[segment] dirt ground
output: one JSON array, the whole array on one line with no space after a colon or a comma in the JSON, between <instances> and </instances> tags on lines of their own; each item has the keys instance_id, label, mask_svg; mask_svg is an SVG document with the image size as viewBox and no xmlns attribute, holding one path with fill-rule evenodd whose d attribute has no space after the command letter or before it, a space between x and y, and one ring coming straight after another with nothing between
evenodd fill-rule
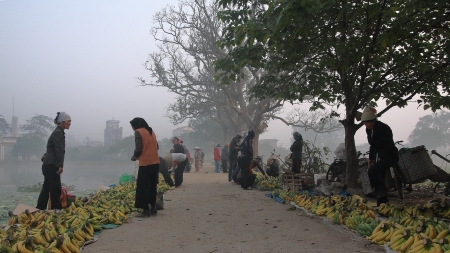
<instances>
[{"instance_id":1,"label":"dirt ground","mask_svg":"<svg viewBox=\"0 0 450 253\"><path fill-rule=\"evenodd\" d=\"M428 181L428 182L418 185L412 185L413 189L410 193L404 190L404 199L401 199L397 191L391 190L388 194L389 203L397 205L403 204L409 206L414 206L418 204L426 204L431 200L435 198L439 198L444 197L443 192L443 183L434 191L435 184ZM364 196L363 190L360 188L352 188L346 190L352 194L357 194L366 198L371 202L376 203L376 199L372 196Z\"/></svg>"},{"instance_id":2,"label":"dirt ground","mask_svg":"<svg viewBox=\"0 0 450 253\"><path fill-rule=\"evenodd\" d=\"M291 205L279 203L264 195L266 192L255 190L243 190L240 186L232 184L227 181L227 175L223 173L214 173L212 167L204 167L200 173L193 172L184 174L184 181L182 186L164 194L164 210L159 210L157 215L146 218L131 217L128 222L115 229L108 229L101 232L96 242L84 247L82 253L115 252L241 252L318 252L384 252L382 247L375 245L370 245L369 241L342 226L333 225L329 220L312 215L300 209L292 210Z\"/></svg>"}]
</instances>

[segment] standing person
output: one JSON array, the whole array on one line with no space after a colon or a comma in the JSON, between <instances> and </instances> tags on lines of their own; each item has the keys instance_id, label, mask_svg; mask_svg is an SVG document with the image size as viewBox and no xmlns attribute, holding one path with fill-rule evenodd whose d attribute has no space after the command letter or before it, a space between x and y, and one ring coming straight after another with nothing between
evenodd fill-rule
<instances>
[{"instance_id":1,"label":"standing person","mask_svg":"<svg viewBox=\"0 0 450 253\"><path fill-rule=\"evenodd\" d=\"M187 159L183 160L185 161L180 162L174 172L175 176L174 174L175 187L180 187L183 181L183 175L184 169L186 165L187 161ZM173 137L172 140L173 148L171 151L171 153L178 153L185 154L185 151L183 147L180 142L180 139L177 137Z\"/></svg>"},{"instance_id":2,"label":"standing person","mask_svg":"<svg viewBox=\"0 0 450 253\"><path fill-rule=\"evenodd\" d=\"M228 143L226 143L224 147L223 147L221 151L222 169L223 173L228 173L228 169L229 153L229 148L230 144Z\"/></svg>"},{"instance_id":3,"label":"standing person","mask_svg":"<svg viewBox=\"0 0 450 253\"><path fill-rule=\"evenodd\" d=\"M144 210L136 216L142 217L146 217L157 214L156 203L157 187L159 176L159 165L160 161L158 153L159 146L158 145L155 132L152 129L143 118L137 117L130 121L131 126L134 132L135 140L135 149L131 161L139 160L139 165L136 189L135 204L135 208L140 208Z\"/></svg>"},{"instance_id":4,"label":"standing person","mask_svg":"<svg viewBox=\"0 0 450 253\"><path fill-rule=\"evenodd\" d=\"M46 153L42 156L41 161L43 162L42 167L42 172L44 176L44 182L38 199L36 208L42 210L47 209L48 202L50 194L50 209L62 209L62 204L60 200L61 190L61 174L63 173L65 150L65 134L64 130L69 129L71 125L71 118L66 112L57 112L57 116L54 120L56 127L50 136L47 143L46 149Z\"/></svg>"},{"instance_id":5,"label":"standing person","mask_svg":"<svg viewBox=\"0 0 450 253\"><path fill-rule=\"evenodd\" d=\"M291 156L292 162L292 172L295 173L300 173L301 166L302 160L302 154L303 140L301 134L297 132L293 132L294 143L293 143L290 148L291 153L292 152Z\"/></svg>"},{"instance_id":6,"label":"standing person","mask_svg":"<svg viewBox=\"0 0 450 253\"><path fill-rule=\"evenodd\" d=\"M187 159L186 165L184 169L185 174L186 173L190 172L191 168L191 158L190 153L188 149L181 138L179 138L180 142L180 143L183 147L186 155L186 159Z\"/></svg>"},{"instance_id":7,"label":"standing person","mask_svg":"<svg viewBox=\"0 0 450 253\"><path fill-rule=\"evenodd\" d=\"M388 201L387 195L388 189L385 184L386 171L388 171L390 167L395 165L399 160L398 150L395 145L391 128L386 124L377 120L376 111L375 107L366 106L361 116L361 120L366 127L366 131L369 145L370 145L370 150L368 164L369 167L368 172L370 183L375 190L377 201L377 207L382 203L387 203Z\"/></svg>"},{"instance_id":8,"label":"standing person","mask_svg":"<svg viewBox=\"0 0 450 253\"><path fill-rule=\"evenodd\" d=\"M252 174L251 164L253 160L253 139L255 135L254 131L250 130L247 135L244 139L239 147L239 151L241 152L240 156L238 158L238 162L242 177L241 187L246 190L251 190L250 178L250 174Z\"/></svg>"},{"instance_id":9,"label":"standing person","mask_svg":"<svg viewBox=\"0 0 450 253\"><path fill-rule=\"evenodd\" d=\"M202 159L203 161L202 154L203 153L202 151L199 147L195 147L194 150L195 150L194 159L195 167L196 171L194 172L199 172L202 167Z\"/></svg>"},{"instance_id":10,"label":"standing person","mask_svg":"<svg viewBox=\"0 0 450 253\"><path fill-rule=\"evenodd\" d=\"M221 155L221 151L220 149L221 145L219 144L218 143L214 149L213 153L214 157L215 171L216 173L220 173L220 165Z\"/></svg>"},{"instance_id":11,"label":"standing person","mask_svg":"<svg viewBox=\"0 0 450 253\"><path fill-rule=\"evenodd\" d=\"M229 161L228 180L229 182L233 182L232 175L237 163L238 154L239 150L238 150L241 139L242 141L242 137L240 134L236 134L236 136L231 140L229 148Z\"/></svg>"}]
</instances>

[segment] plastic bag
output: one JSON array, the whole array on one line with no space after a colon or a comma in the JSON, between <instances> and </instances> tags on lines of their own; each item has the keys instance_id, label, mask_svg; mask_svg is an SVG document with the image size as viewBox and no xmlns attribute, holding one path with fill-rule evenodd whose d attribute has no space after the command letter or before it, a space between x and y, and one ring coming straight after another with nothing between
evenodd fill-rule
<instances>
[{"instance_id":1,"label":"plastic bag","mask_svg":"<svg viewBox=\"0 0 450 253\"><path fill-rule=\"evenodd\" d=\"M342 160L346 160L347 155L346 153L345 144L343 143L341 143L336 149L334 152L334 153L336 156L336 158Z\"/></svg>"}]
</instances>

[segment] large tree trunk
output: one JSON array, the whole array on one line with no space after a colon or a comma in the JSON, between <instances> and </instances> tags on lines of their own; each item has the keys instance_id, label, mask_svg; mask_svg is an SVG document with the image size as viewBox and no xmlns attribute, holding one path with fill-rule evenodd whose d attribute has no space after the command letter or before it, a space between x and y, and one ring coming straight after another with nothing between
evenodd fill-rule
<instances>
[{"instance_id":1,"label":"large tree trunk","mask_svg":"<svg viewBox=\"0 0 450 253\"><path fill-rule=\"evenodd\" d=\"M357 187L358 169L357 150L356 152L355 141L354 136L358 126L354 124L354 119L350 120L346 119L343 123L345 130L345 148L347 153L346 172L346 183L348 187L352 188Z\"/></svg>"}]
</instances>

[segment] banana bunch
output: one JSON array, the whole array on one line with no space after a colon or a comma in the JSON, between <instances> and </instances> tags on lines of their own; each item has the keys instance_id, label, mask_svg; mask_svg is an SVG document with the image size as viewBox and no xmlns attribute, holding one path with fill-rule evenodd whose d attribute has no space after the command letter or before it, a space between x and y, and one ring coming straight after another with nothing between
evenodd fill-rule
<instances>
[{"instance_id":1,"label":"banana bunch","mask_svg":"<svg viewBox=\"0 0 450 253\"><path fill-rule=\"evenodd\" d=\"M426 204L421 204L417 205L412 208L412 212L411 215L417 217L422 216L426 217L430 217L430 218L434 216L433 210L430 205Z\"/></svg>"},{"instance_id":2,"label":"banana bunch","mask_svg":"<svg viewBox=\"0 0 450 253\"><path fill-rule=\"evenodd\" d=\"M417 253L426 252L437 253L435 252L441 253L442 251L441 247L440 247L439 243L434 241L429 238L423 237L419 235L415 235L415 239L413 243L408 250L408 252Z\"/></svg>"},{"instance_id":3,"label":"banana bunch","mask_svg":"<svg viewBox=\"0 0 450 253\"><path fill-rule=\"evenodd\" d=\"M260 173L255 173L256 175L255 185L259 187L264 189L273 190L278 188L282 188L282 178L281 176L275 177L267 177Z\"/></svg>"},{"instance_id":4,"label":"banana bunch","mask_svg":"<svg viewBox=\"0 0 450 253\"><path fill-rule=\"evenodd\" d=\"M390 242L390 240L395 231L393 224L389 220L385 222L382 222L376 227L375 228L370 236L366 237L366 238L372 242L380 245L384 245L385 243Z\"/></svg>"},{"instance_id":5,"label":"banana bunch","mask_svg":"<svg viewBox=\"0 0 450 253\"><path fill-rule=\"evenodd\" d=\"M403 206L405 205L396 206L392 204L389 204L383 203L379 206L378 213L379 213L385 216L393 217L399 219L403 219L403 218L411 216L413 209L414 208L408 207Z\"/></svg>"}]
</instances>

